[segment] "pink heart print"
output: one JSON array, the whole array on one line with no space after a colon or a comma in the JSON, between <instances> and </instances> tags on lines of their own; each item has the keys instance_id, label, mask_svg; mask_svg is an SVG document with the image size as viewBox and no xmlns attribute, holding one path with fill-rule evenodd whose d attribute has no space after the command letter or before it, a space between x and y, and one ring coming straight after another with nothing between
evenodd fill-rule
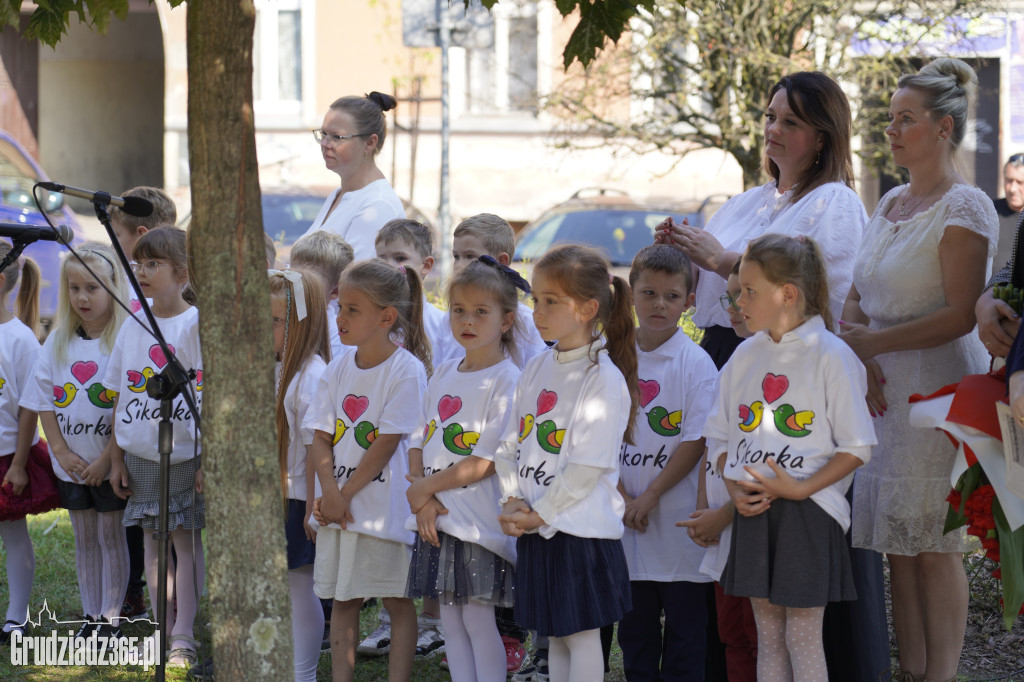
<instances>
[{"instance_id":1,"label":"pink heart print","mask_svg":"<svg viewBox=\"0 0 1024 682\"><path fill-rule=\"evenodd\" d=\"M462 406L462 401L460 397L456 396L445 395L439 400L438 407L439 415L442 422L446 421L454 415L459 412Z\"/></svg>"},{"instance_id":2,"label":"pink heart print","mask_svg":"<svg viewBox=\"0 0 1024 682\"><path fill-rule=\"evenodd\" d=\"M132 313L138 312L142 308L140 301L136 299L133 299L130 304L130 308Z\"/></svg>"},{"instance_id":3,"label":"pink heart print","mask_svg":"<svg viewBox=\"0 0 1024 682\"><path fill-rule=\"evenodd\" d=\"M82 386L97 373L98 369L97 363L93 361L76 361L71 367L71 373L78 381Z\"/></svg>"},{"instance_id":4,"label":"pink heart print","mask_svg":"<svg viewBox=\"0 0 1024 682\"><path fill-rule=\"evenodd\" d=\"M369 400L367 396L356 396L349 394L344 399L342 403L342 409L349 418L351 422L355 422L368 408Z\"/></svg>"},{"instance_id":5,"label":"pink heart print","mask_svg":"<svg viewBox=\"0 0 1024 682\"><path fill-rule=\"evenodd\" d=\"M167 360L162 350L158 344L153 344L149 350L149 358L155 363L158 368L162 369L167 364ZM168 343L168 348L172 354L176 353L174 346Z\"/></svg>"},{"instance_id":6,"label":"pink heart print","mask_svg":"<svg viewBox=\"0 0 1024 682\"><path fill-rule=\"evenodd\" d=\"M640 401L641 407L646 407L660 392L660 384L655 380L639 380L638 382L640 394Z\"/></svg>"},{"instance_id":7,"label":"pink heart print","mask_svg":"<svg viewBox=\"0 0 1024 682\"><path fill-rule=\"evenodd\" d=\"M538 417L554 408L557 403L557 393L542 389L538 397L536 414Z\"/></svg>"},{"instance_id":8,"label":"pink heart print","mask_svg":"<svg viewBox=\"0 0 1024 682\"><path fill-rule=\"evenodd\" d=\"M762 389L765 400L770 404L778 399L788 390L789 382L787 377L783 375L775 375L771 373L767 373L762 383Z\"/></svg>"}]
</instances>

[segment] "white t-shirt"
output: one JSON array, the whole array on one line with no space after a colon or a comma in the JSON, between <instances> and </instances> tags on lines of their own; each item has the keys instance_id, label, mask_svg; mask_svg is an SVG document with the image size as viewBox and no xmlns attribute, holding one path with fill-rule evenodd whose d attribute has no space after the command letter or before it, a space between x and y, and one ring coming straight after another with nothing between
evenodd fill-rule
<instances>
[{"instance_id":1,"label":"white t-shirt","mask_svg":"<svg viewBox=\"0 0 1024 682\"><path fill-rule=\"evenodd\" d=\"M370 369L360 369L355 363L356 353L349 353L330 364L322 375L316 397L302 427L334 434L334 473L339 490L359 465L367 449L378 434L399 434L403 436L388 464L380 474L354 496L349 509L355 522L347 524L348 530L412 545L413 537L404 527L410 510L405 494L407 486L409 435L413 433L421 419L421 403L426 387L426 375L422 363L404 348L398 348L387 360ZM341 528L333 522L330 527Z\"/></svg>"},{"instance_id":2,"label":"white t-shirt","mask_svg":"<svg viewBox=\"0 0 1024 682\"><path fill-rule=\"evenodd\" d=\"M39 342L31 330L16 317L0 325L0 456L14 453L17 447L18 429L18 411L20 398L30 384L34 364L40 349ZM34 436L33 443L38 440L38 436Z\"/></svg>"},{"instance_id":3,"label":"white t-shirt","mask_svg":"<svg viewBox=\"0 0 1024 682\"><path fill-rule=\"evenodd\" d=\"M511 420L494 457L500 478L502 497L519 497L532 506L546 496L549 487L570 463L602 470L596 486L588 496L549 518L539 531L546 539L561 531L579 537L619 539L623 533L624 502L617 489L619 447L628 422L631 401L624 378L612 362L600 341L569 351L556 351L540 354L527 364L516 387Z\"/></svg>"},{"instance_id":4,"label":"white t-shirt","mask_svg":"<svg viewBox=\"0 0 1024 682\"><path fill-rule=\"evenodd\" d=\"M640 495L663 470L666 463L680 443L698 440L717 392L718 371L709 355L689 338L680 328L659 347L649 352L638 351L640 406L634 436L637 445L621 444L619 464L620 479L627 493L633 497ZM699 466L695 466L688 475L660 498L658 505L649 513L646 532L640 533L630 528L625 529L622 542L632 580L667 582L708 582L698 569L705 551L687 538L685 528L676 527L674 523L687 519L696 506Z\"/></svg>"},{"instance_id":5,"label":"white t-shirt","mask_svg":"<svg viewBox=\"0 0 1024 682\"><path fill-rule=\"evenodd\" d=\"M432 358L432 366L436 368L448 361L456 358L461 360L464 356L464 351L452 334L448 314L435 306L424 297L423 302L423 323L426 334L431 344Z\"/></svg>"},{"instance_id":6,"label":"white t-shirt","mask_svg":"<svg viewBox=\"0 0 1024 682\"><path fill-rule=\"evenodd\" d=\"M315 354L310 357L302 368L293 378L286 390L284 398L285 415L289 431L288 459L286 479L287 487L288 499L307 500L306 473L306 447L312 444L315 429L303 426L320 385L320 379L326 368L326 364L320 356ZM275 380L280 381L281 364L277 363L275 369ZM315 496L320 496L318 483L314 475Z\"/></svg>"},{"instance_id":7,"label":"white t-shirt","mask_svg":"<svg viewBox=\"0 0 1024 682\"><path fill-rule=\"evenodd\" d=\"M82 339L76 335L69 342L64 362L57 359L54 345L55 337L52 333L45 341L36 363L32 379L21 399L21 406L37 412L54 412L61 434L69 448L82 459L90 464L99 458L110 439L112 430L114 395L101 383L110 357L103 353L101 339ZM51 450L51 460L55 474L63 481L78 483L61 468Z\"/></svg>"},{"instance_id":8,"label":"white t-shirt","mask_svg":"<svg viewBox=\"0 0 1024 682\"><path fill-rule=\"evenodd\" d=\"M418 429L411 438L410 447L423 449L424 476L451 467L469 454L490 459L511 420L512 397L520 371L509 359L490 367L472 372L459 372L458 367L462 359L448 361L437 368L429 381L423 405L424 412ZM437 517L437 529L467 542L475 543L511 562L515 561L515 539L504 534L497 519L501 509L497 502L500 493L497 477L491 476L468 486L439 492L436 496L450 513ZM416 531L416 516L410 516L405 528Z\"/></svg>"},{"instance_id":9,"label":"white t-shirt","mask_svg":"<svg viewBox=\"0 0 1024 682\"><path fill-rule=\"evenodd\" d=\"M812 238L818 243L826 263L833 319L841 319L842 309L852 284L853 264L860 249L861 237L867 218L863 203L854 191L841 182L826 183L814 189L795 203L790 203L793 190L779 194L773 181L751 189L725 203L709 221L705 229L716 237L726 250L744 252L749 241L764 234L775 233L793 236L804 235ZM720 306L719 297L726 293L727 281L718 274L701 271L696 290L696 311L693 320L696 325L703 328L713 325L730 327L728 315Z\"/></svg>"},{"instance_id":10,"label":"white t-shirt","mask_svg":"<svg viewBox=\"0 0 1024 682\"><path fill-rule=\"evenodd\" d=\"M376 253L374 244L378 233L385 223L393 219L405 218L406 214L401 201L386 179L379 179L358 190L345 192L332 213L327 215L330 208L341 189L334 190L324 203L315 220L303 236L322 230L340 235L353 249L355 262L375 257Z\"/></svg>"},{"instance_id":11,"label":"white t-shirt","mask_svg":"<svg viewBox=\"0 0 1024 682\"><path fill-rule=\"evenodd\" d=\"M721 454L727 454L723 475L733 480L754 480L742 467L747 466L770 477L775 476L764 460L770 456L794 478L804 480L822 468L836 452L847 452L867 463L876 440L873 424L866 403L867 381L864 366L847 344L827 330L821 317L814 316L775 343L766 332L760 332L739 346L722 370L718 400L704 430L711 460L716 465ZM852 474L812 495L812 499L847 531L850 524L850 509L845 494L852 480Z\"/></svg>"},{"instance_id":12,"label":"white t-shirt","mask_svg":"<svg viewBox=\"0 0 1024 682\"><path fill-rule=\"evenodd\" d=\"M720 534L717 544L711 545L704 549L704 556L700 564L700 571L714 580L719 581L727 563L730 549L732 526L731 522ZM718 509L730 502L731 498L723 480L709 457L705 467L705 479L706 493L709 509Z\"/></svg>"},{"instance_id":13,"label":"white t-shirt","mask_svg":"<svg viewBox=\"0 0 1024 682\"><path fill-rule=\"evenodd\" d=\"M327 302L327 328L330 342L331 352L331 360L336 359L344 354L344 346L341 341L337 325L337 319L339 311L339 305L336 298Z\"/></svg>"},{"instance_id":14,"label":"white t-shirt","mask_svg":"<svg viewBox=\"0 0 1024 682\"><path fill-rule=\"evenodd\" d=\"M158 439L160 401L150 398L146 391L146 384L151 376L162 371L166 364L161 348L143 328L130 318L124 322L119 332L101 383L119 395L114 421L114 433L118 446L127 453L152 461L159 462ZM197 377L188 383L196 395L196 407L201 411L203 381L197 308L191 307L174 317L156 319L166 341L185 370L196 369ZM170 459L171 464L189 460L197 450L201 453L201 445L196 449L195 423L184 399L179 395L173 401L171 419L173 426L173 449Z\"/></svg>"}]
</instances>

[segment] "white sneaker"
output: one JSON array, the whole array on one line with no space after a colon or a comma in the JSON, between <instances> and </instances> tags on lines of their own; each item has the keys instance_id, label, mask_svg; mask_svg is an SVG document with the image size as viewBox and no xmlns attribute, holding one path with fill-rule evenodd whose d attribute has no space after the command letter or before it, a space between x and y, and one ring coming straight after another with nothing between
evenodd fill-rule
<instances>
[{"instance_id":1,"label":"white sneaker","mask_svg":"<svg viewBox=\"0 0 1024 682\"><path fill-rule=\"evenodd\" d=\"M533 658L525 662L522 668L511 677L511 682L549 682L547 651L543 649L534 651Z\"/></svg>"},{"instance_id":2,"label":"white sneaker","mask_svg":"<svg viewBox=\"0 0 1024 682\"><path fill-rule=\"evenodd\" d=\"M429 657L443 652L445 643L443 635L440 629L440 620L432 618L421 618L417 618L418 628L418 632L415 655L418 657Z\"/></svg>"},{"instance_id":3,"label":"white sneaker","mask_svg":"<svg viewBox=\"0 0 1024 682\"><path fill-rule=\"evenodd\" d=\"M390 650L391 638L391 629L390 622L380 622L377 627L372 633L359 643L357 647L357 652L364 655L379 656L388 654Z\"/></svg>"}]
</instances>

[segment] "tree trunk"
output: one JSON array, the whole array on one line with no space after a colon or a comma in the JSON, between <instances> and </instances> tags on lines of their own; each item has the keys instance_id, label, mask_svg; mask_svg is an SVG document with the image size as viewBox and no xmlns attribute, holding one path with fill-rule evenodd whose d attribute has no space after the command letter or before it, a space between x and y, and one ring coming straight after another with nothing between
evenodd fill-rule
<instances>
[{"instance_id":1,"label":"tree trunk","mask_svg":"<svg viewBox=\"0 0 1024 682\"><path fill-rule=\"evenodd\" d=\"M200 327L204 365L203 463L207 500L209 576L217 679L276 680L292 679L292 647L280 475L274 435L274 393L271 323L265 262L252 103L252 55L255 12L252 0L188 3L187 20L189 160L193 203L190 242L200 312Z\"/></svg>"}]
</instances>

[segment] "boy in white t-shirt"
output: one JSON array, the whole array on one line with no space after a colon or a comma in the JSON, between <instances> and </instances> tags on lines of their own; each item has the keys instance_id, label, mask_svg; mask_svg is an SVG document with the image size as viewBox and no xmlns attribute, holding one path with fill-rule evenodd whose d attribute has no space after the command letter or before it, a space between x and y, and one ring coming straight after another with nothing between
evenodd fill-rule
<instances>
[{"instance_id":1,"label":"boy in white t-shirt","mask_svg":"<svg viewBox=\"0 0 1024 682\"><path fill-rule=\"evenodd\" d=\"M651 245L635 256L629 278L638 325L637 335L640 414L636 423L635 445L622 444L619 463L620 477L619 488L625 501L623 548L629 569L633 608L619 622L618 635L627 679L704 680L705 669L705 629L711 579L700 571L704 550L686 539L686 532L674 525L696 509L700 463L705 445L701 432L716 395L718 372L711 358L677 326L683 312L693 304L691 263L683 253L668 245ZM664 634L659 619L665 611Z\"/></svg>"}]
</instances>

